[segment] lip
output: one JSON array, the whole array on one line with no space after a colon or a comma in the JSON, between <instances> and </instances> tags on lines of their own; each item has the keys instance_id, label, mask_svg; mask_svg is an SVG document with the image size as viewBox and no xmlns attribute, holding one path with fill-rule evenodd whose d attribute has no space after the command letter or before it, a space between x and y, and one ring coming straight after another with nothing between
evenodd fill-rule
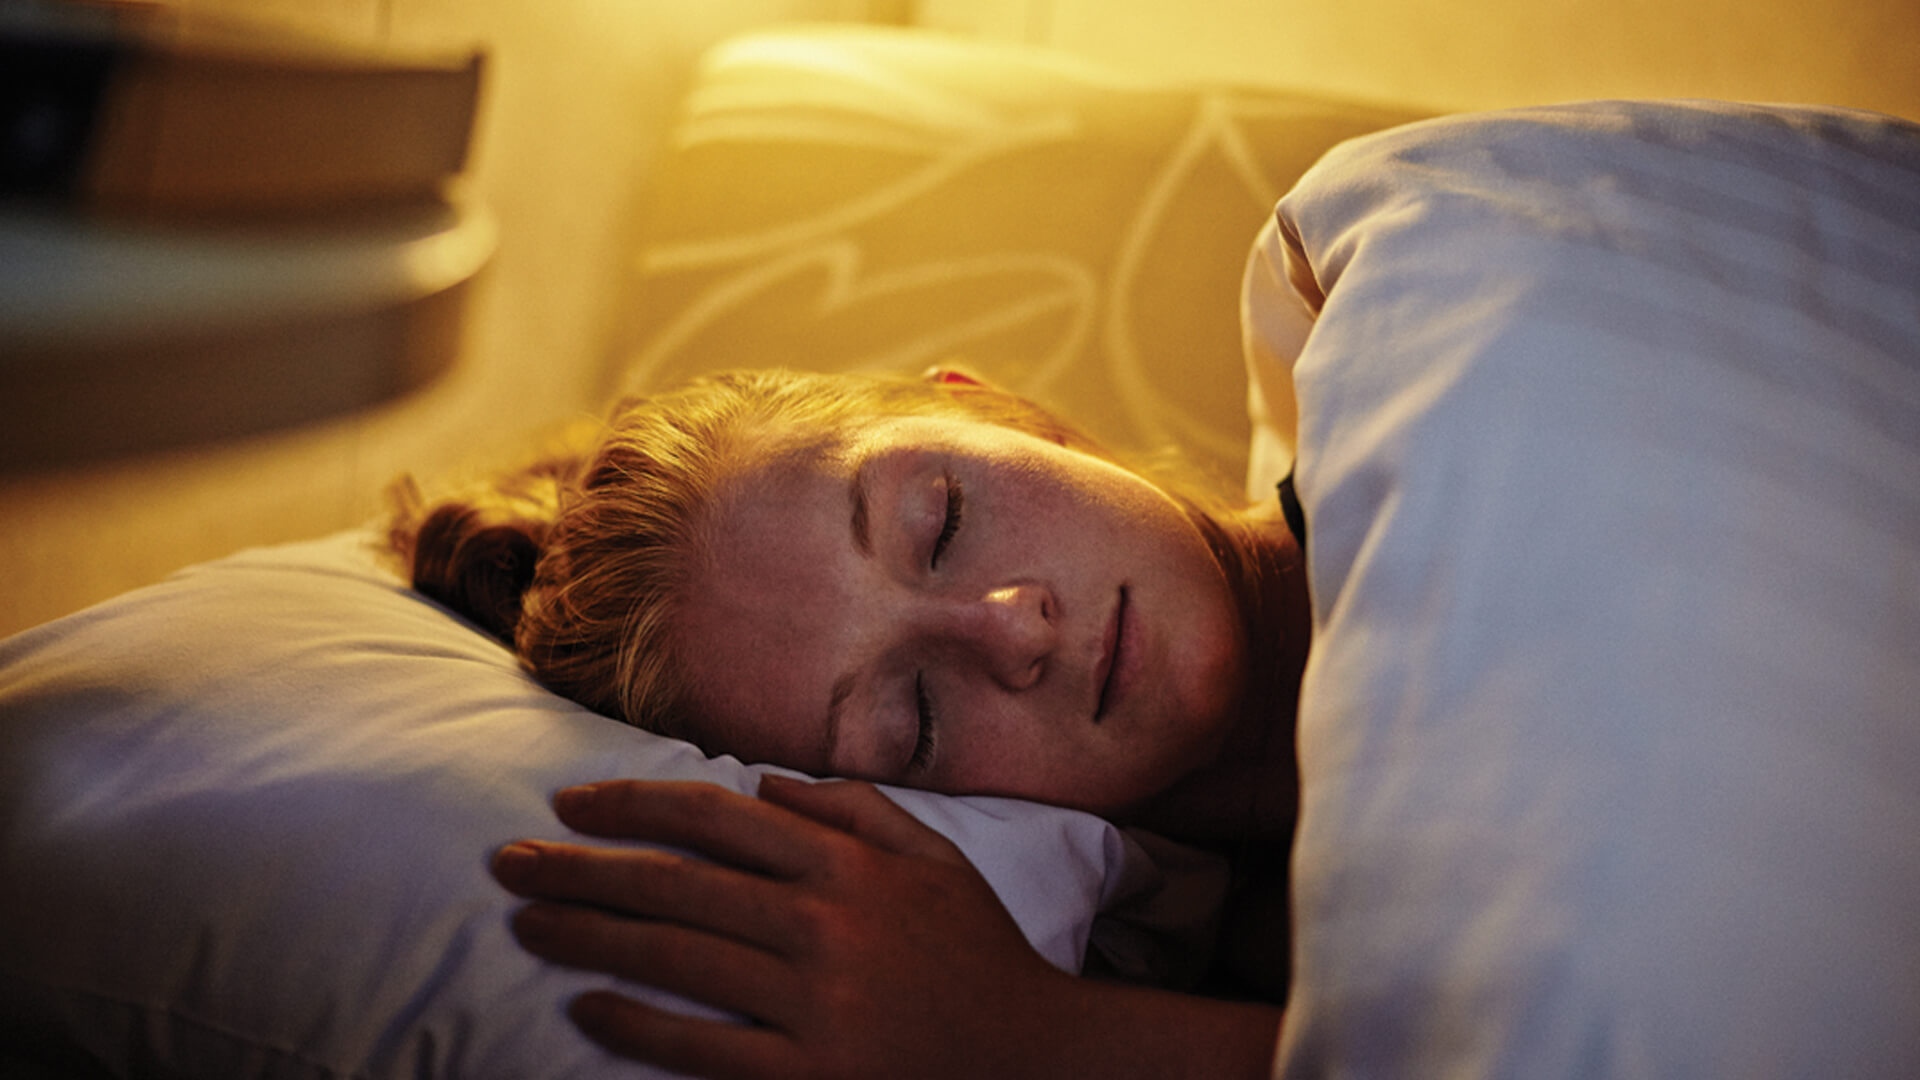
<instances>
[{"instance_id":1,"label":"lip","mask_svg":"<svg viewBox=\"0 0 1920 1080\"><path fill-rule=\"evenodd\" d=\"M1098 689L1092 721L1097 724L1122 700L1129 683L1132 635L1128 633L1128 590L1122 585L1118 592L1118 598L1103 639L1102 653L1093 673L1093 680Z\"/></svg>"}]
</instances>

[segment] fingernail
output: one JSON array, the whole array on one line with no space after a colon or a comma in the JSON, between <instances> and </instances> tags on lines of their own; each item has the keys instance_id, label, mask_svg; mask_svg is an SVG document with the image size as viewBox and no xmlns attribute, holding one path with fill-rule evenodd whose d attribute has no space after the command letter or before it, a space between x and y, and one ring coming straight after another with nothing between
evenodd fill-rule
<instances>
[{"instance_id":1,"label":"fingernail","mask_svg":"<svg viewBox=\"0 0 1920 1080\"><path fill-rule=\"evenodd\" d=\"M493 870L496 877L506 881L521 881L532 875L540 859L538 849L520 841L506 846L497 851L493 860Z\"/></svg>"}]
</instances>

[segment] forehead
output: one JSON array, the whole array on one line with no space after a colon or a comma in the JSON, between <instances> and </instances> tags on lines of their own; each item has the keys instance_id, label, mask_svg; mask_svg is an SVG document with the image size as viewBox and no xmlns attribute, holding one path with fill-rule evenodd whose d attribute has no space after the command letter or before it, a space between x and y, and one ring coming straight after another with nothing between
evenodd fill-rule
<instances>
[{"instance_id":1,"label":"forehead","mask_svg":"<svg viewBox=\"0 0 1920 1080\"><path fill-rule=\"evenodd\" d=\"M867 441L860 429L828 432L781 427L746 433L730 454L731 461L718 480L696 535L704 551L695 573L693 598L731 614L771 588L785 593L800 588L811 575L800 573L831 561L824 557L846 538L851 510L849 483L857 466L856 448Z\"/></svg>"},{"instance_id":2,"label":"forehead","mask_svg":"<svg viewBox=\"0 0 1920 1080\"><path fill-rule=\"evenodd\" d=\"M751 761L774 761L800 768L817 768L825 736L826 706L831 690L830 662L839 645L832 632L832 612L845 606L844 564L851 551L849 482L854 466L849 443L856 433L763 429L744 433L695 533L700 549L682 596L674 636L690 689L687 720L692 734L707 750L732 753Z\"/></svg>"}]
</instances>

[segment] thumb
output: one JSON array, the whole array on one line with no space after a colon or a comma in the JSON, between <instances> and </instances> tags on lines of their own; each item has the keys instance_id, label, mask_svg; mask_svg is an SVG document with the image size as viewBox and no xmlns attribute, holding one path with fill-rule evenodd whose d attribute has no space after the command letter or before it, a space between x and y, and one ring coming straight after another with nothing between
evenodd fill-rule
<instances>
[{"instance_id":1,"label":"thumb","mask_svg":"<svg viewBox=\"0 0 1920 1080\"><path fill-rule=\"evenodd\" d=\"M808 782L770 773L762 776L758 794L763 801L778 805L818 822L850 834L894 854L919 856L969 866L963 854L944 836L920 822L869 783L863 781L839 780Z\"/></svg>"}]
</instances>

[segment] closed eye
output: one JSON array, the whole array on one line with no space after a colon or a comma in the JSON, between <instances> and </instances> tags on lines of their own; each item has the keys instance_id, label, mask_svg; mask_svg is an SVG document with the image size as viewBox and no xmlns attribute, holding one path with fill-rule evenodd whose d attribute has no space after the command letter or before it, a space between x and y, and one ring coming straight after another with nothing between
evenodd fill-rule
<instances>
[{"instance_id":1,"label":"closed eye","mask_svg":"<svg viewBox=\"0 0 1920 1080\"><path fill-rule=\"evenodd\" d=\"M915 748L908 764L908 772L924 771L930 764L935 750L934 715L931 700L925 686L924 675L916 673L914 687L918 725Z\"/></svg>"},{"instance_id":2,"label":"closed eye","mask_svg":"<svg viewBox=\"0 0 1920 1080\"><path fill-rule=\"evenodd\" d=\"M949 475L946 484L946 510L942 528L933 547L930 567L937 569L941 559L960 528L964 512L964 493L961 483Z\"/></svg>"}]
</instances>

